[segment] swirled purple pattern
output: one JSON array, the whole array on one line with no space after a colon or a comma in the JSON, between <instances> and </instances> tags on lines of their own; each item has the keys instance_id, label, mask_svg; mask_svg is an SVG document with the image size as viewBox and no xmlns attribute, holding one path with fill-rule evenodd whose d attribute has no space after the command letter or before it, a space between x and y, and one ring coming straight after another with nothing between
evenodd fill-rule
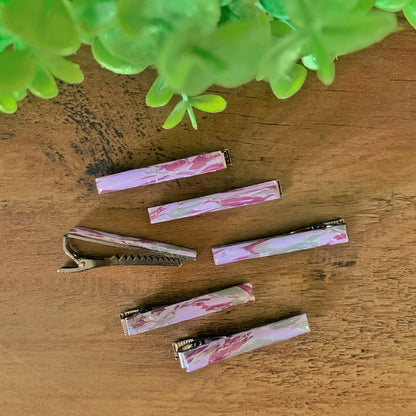
<instances>
[{"instance_id":1,"label":"swirled purple pattern","mask_svg":"<svg viewBox=\"0 0 416 416\"><path fill-rule=\"evenodd\" d=\"M70 230L68 234L76 235L76 236L92 238L99 241L104 244L108 243L112 245L128 246L132 248L139 248L144 250L169 256L169 255L188 260L196 260L197 254L195 250L159 242L143 239L104 232L82 227L75 227Z\"/></svg>"},{"instance_id":2,"label":"swirled purple pattern","mask_svg":"<svg viewBox=\"0 0 416 416\"><path fill-rule=\"evenodd\" d=\"M171 305L165 306L151 310L147 312L134 314L121 319L123 328L125 335L133 335L191 319L215 312L223 310L233 306L255 301L253 288L251 283L246 283L232 287Z\"/></svg>"},{"instance_id":3,"label":"swirled purple pattern","mask_svg":"<svg viewBox=\"0 0 416 416\"><path fill-rule=\"evenodd\" d=\"M242 242L212 248L215 265L219 265L244 260L268 256L313 248L323 246L339 244L348 242L348 237L345 225L341 225L291 234L271 237L261 239Z\"/></svg>"},{"instance_id":4,"label":"swirled purple pattern","mask_svg":"<svg viewBox=\"0 0 416 416\"><path fill-rule=\"evenodd\" d=\"M96 186L99 194L103 194L146 185L182 178L198 175L225 169L227 165L222 151L217 151L209 153L193 156L187 158L123 172L98 178L96 178Z\"/></svg>"},{"instance_id":5,"label":"swirled purple pattern","mask_svg":"<svg viewBox=\"0 0 416 416\"><path fill-rule=\"evenodd\" d=\"M230 336L221 338L187 351L181 352L178 354L181 365L188 373L206 366L243 353L300 335L310 332L309 326L306 314L303 314L256 328Z\"/></svg>"},{"instance_id":6,"label":"swirled purple pattern","mask_svg":"<svg viewBox=\"0 0 416 416\"><path fill-rule=\"evenodd\" d=\"M258 184L211 195L148 208L149 215L151 224L158 223L183 218L194 216L206 213L212 212L274 200L281 197L279 185L277 181L269 181L269 182Z\"/></svg>"}]
</instances>

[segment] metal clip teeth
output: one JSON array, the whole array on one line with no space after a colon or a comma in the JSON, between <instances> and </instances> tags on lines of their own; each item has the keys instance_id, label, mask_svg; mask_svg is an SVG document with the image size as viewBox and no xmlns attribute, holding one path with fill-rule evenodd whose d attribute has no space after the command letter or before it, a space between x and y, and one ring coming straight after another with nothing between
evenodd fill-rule
<instances>
[{"instance_id":1,"label":"metal clip teeth","mask_svg":"<svg viewBox=\"0 0 416 416\"><path fill-rule=\"evenodd\" d=\"M232 164L231 157L228 149L225 149L223 152L224 158L227 166L231 166Z\"/></svg>"}]
</instances>

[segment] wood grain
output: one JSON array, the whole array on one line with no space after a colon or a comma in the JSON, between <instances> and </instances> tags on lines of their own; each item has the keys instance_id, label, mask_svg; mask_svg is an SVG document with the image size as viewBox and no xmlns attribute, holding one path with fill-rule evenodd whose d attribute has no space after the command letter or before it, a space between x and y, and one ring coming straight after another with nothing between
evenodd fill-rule
<instances>
[{"instance_id":1,"label":"wood grain","mask_svg":"<svg viewBox=\"0 0 416 416\"><path fill-rule=\"evenodd\" d=\"M85 49L77 57L87 78L81 86L60 85L60 96L47 102L30 96L13 116L0 115L1 177L0 241L1 245L0 414L5 415L176 415L412 415L416 413L415 329L416 211L416 82L415 75L416 31L405 30L367 50L338 60L336 81L329 87L322 86L311 73L302 91L287 101L277 101L266 84L256 82L234 90L212 89L228 99L226 112L215 115L198 115L200 129L194 132L187 121L171 132L160 129L169 109L151 109L144 106L144 97L155 75L151 70L137 76L120 76L100 69ZM61 247L61 235L76 225L162 241L198 250L198 261L173 270L134 267L98 269L72 275L58 275L55 270L67 261ZM237 332L300 312L309 314L311 334L224 361L187 375L173 359L170 342L189 336ZM246 281L254 283L257 302L131 338L123 336L117 313L139 304L174 302ZM348 244L215 267L210 251L211 246L274 234L336 217L346 218L350 239ZM96 176L229 147L234 166L222 172L99 196L93 183ZM284 194L282 200L150 226L146 207L275 179L281 180Z\"/></svg>"}]
</instances>

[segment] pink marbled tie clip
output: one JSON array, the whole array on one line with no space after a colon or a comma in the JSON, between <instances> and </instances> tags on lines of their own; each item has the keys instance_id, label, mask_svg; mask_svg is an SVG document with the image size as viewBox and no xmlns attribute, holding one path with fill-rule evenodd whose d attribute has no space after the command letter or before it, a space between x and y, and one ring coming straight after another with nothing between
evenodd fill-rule
<instances>
[{"instance_id":1,"label":"pink marbled tie clip","mask_svg":"<svg viewBox=\"0 0 416 416\"><path fill-rule=\"evenodd\" d=\"M272 200L279 199L282 194L279 181L271 181L228 191L192 199L167 204L149 208L148 209L151 224L189 217L211 212L249 205Z\"/></svg>"},{"instance_id":2,"label":"pink marbled tie clip","mask_svg":"<svg viewBox=\"0 0 416 416\"><path fill-rule=\"evenodd\" d=\"M212 248L215 265L219 265L244 260L268 256L330 245L334 245L348 242L348 237L344 220L340 219L323 223L317 224L290 232L285 234L254 240L225 245Z\"/></svg>"},{"instance_id":3,"label":"pink marbled tie clip","mask_svg":"<svg viewBox=\"0 0 416 416\"><path fill-rule=\"evenodd\" d=\"M199 175L224 169L231 164L230 154L228 150L224 150L203 154L142 168L127 171L98 178L96 178L96 185L99 194L103 194L141 186L182 178Z\"/></svg>"},{"instance_id":4,"label":"pink marbled tie clip","mask_svg":"<svg viewBox=\"0 0 416 416\"><path fill-rule=\"evenodd\" d=\"M255 299L253 288L251 283L247 283L232 287L171 305L147 309L135 309L120 314L121 321L123 329L125 335L133 335L188 320L222 310L229 308L229 307L254 301Z\"/></svg>"},{"instance_id":5,"label":"pink marbled tie clip","mask_svg":"<svg viewBox=\"0 0 416 416\"><path fill-rule=\"evenodd\" d=\"M188 373L206 366L240 354L303 334L310 332L309 326L306 314L300 315L229 336L212 338L198 339L193 338L173 343L175 358L179 358L181 365Z\"/></svg>"}]
</instances>

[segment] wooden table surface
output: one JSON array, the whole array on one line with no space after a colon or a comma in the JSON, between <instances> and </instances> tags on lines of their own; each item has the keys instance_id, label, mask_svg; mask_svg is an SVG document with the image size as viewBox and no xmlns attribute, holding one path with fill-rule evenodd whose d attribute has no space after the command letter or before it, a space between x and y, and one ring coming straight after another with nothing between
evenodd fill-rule
<instances>
[{"instance_id":1,"label":"wooden table surface","mask_svg":"<svg viewBox=\"0 0 416 416\"><path fill-rule=\"evenodd\" d=\"M120 76L100 69L85 49L76 58L85 72L85 82L79 86L61 85L59 97L48 101L29 97L14 116L0 115L1 179L0 415L193 415L414 415L416 411L415 331L416 209L416 81L415 77L416 31L403 30L370 49L338 60L336 81L329 87L322 86L311 73L302 91L288 101L277 101L265 83L253 83L233 90L211 89L227 98L228 108L220 115L198 115L200 130L193 131L188 121L171 131L161 129L168 110L146 108L143 99L154 77L152 70L137 76ZM123 267L98 269L76 274L57 274L56 269L68 261L61 247L62 235L76 225L162 241L196 249L199 259L180 268ZM301 312L309 314L311 333L212 365L193 373L186 373L174 359L170 342L190 336L230 334ZM123 337L118 313L140 304L171 303L247 281L254 283L257 302L133 337ZM211 246L275 234L340 216L346 219L350 243L216 267L212 261ZM230 149L233 166L221 172L98 196L94 177L224 148ZM149 223L146 207L274 179L280 179L284 194L281 200L155 225Z\"/></svg>"}]
</instances>

